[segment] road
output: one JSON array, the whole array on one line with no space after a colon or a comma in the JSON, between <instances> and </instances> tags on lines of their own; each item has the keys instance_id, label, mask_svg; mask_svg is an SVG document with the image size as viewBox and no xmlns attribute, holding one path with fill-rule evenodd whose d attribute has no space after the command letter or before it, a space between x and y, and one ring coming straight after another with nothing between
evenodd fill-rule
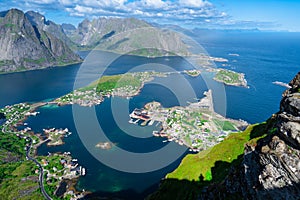
<instances>
[{"instance_id":1,"label":"road","mask_svg":"<svg viewBox=\"0 0 300 200\"><path fill-rule=\"evenodd\" d=\"M44 172L43 168L39 162L34 158L29 155L32 145L32 139L29 137L25 138L30 140L30 142L29 146L26 147L26 157L27 159L32 161L36 163L36 164L39 168L40 173L39 176L39 185L42 193L45 198L45 199L49 200L53 200L52 199L47 193L45 190L43 182L44 182Z\"/></svg>"}]
</instances>

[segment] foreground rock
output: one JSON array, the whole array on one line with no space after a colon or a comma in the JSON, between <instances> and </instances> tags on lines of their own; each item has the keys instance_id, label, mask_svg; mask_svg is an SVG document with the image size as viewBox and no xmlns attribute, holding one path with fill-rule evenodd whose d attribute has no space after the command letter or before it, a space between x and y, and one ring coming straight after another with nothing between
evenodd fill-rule
<instances>
[{"instance_id":1,"label":"foreground rock","mask_svg":"<svg viewBox=\"0 0 300 200\"><path fill-rule=\"evenodd\" d=\"M280 106L280 111L272 116L273 123L270 127L272 133L257 142L257 145L246 145L242 163L230 171L228 176L221 184L213 185L200 195L200 199L214 199L217 197L220 199L232 198L247 199L299 199L300 195L300 90L300 73L288 84L292 87L285 91Z\"/></svg>"}]
</instances>

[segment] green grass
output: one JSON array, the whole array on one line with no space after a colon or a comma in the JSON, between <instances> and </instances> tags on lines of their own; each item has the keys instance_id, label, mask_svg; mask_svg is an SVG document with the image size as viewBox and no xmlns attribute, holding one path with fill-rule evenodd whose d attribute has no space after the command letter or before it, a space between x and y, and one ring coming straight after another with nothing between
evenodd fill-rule
<instances>
[{"instance_id":1,"label":"green grass","mask_svg":"<svg viewBox=\"0 0 300 200\"><path fill-rule=\"evenodd\" d=\"M229 70L227 70L222 69L218 71L215 76L215 79L223 82L227 84L233 84L238 83L240 82L239 77L241 76L237 73Z\"/></svg>"},{"instance_id":2,"label":"green grass","mask_svg":"<svg viewBox=\"0 0 300 200\"><path fill-rule=\"evenodd\" d=\"M25 152L24 148L25 146L25 140L23 139L19 139L16 135L8 133L4 133L0 132L0 145L1 149L4 149L10 152L20 155L25 156Z\"/></svg>"},{"instance_id":3,"label":"green grass","mask_svg":"<svg viewBox=\"0 0 300 200\"><path fill-rule=\"evenodd\" d=\"M212 173L212 169L217 161L221 161L230 163L234 160L238 158L239 155L243 154L244 148L245 143L250 140L250 136L251 132L256 125L250 126L243 132L239 133L234 133L228 136L225 140L213 147L204 151L200 152L197 154L190 154L185 157L182 161L179 167L174 171L168 174L167 178L177 179L180 180L185 179L191 181L199 181L200 176L204 177L204 180L209 181L213 178L217 177L211 177ZM219 175L218 180L221 180L225 175L227 171L224 169Z\"/></svg>"},{"instance_id":4,"label":"green grass","mask_svg":"<svg viewBox=\"0 0 300 200\"><path fill-rule=\"evenodd\" d=\"M232 123L228 121L221 121L217 119L213 119L213 122L219 127L223 130L225 131L236 130L236 129Z\"/></svg>"},{"instance_id":5,"label":"green grass","mask_svg":"<svg viewBox=\"0 0 300 200\"><path fill-rule=\"evenodd\" d=\"M6 198L7 200L14 199L27 199L34 200L43 199L43 197L39 191L39 185L37 181L38 180L37 176L39 175L35 174L34 175L34 170L36 167L34 163L30 161L26 161L19 165L12 173L13 178L8 178L3 180L0 185L0 193L1 199L5 200Z\"/></svg>"},{"instance_id":6,"label":"green grass","mask_svg":"<svg viewBox=\"0 0 300 200\"><path fill-rule=\"evenodd\" d=\"M102 76L97 82L97 92L105 92L110 91L113 89L131 86L134 87L140 87L142 83L138 76L134 76L133 74L127 74L123 75L119 75L107 76Z\"/></svg>"},{"instance_id":7,"label":"green grass","mask_svg":"<svg viewBox=\"0 0 300 200\"><path fill-rule=\"evenodd\" d=\"M272 126L272 120L268 122L249 126L244 132L238 133L234 133L229 136L222 142L207 150L200 152L197 154L190 154L185 157L178 168L174 171L168 174L166 178L162 181L158 190L146 198L148 200L192 200L199 199L199 194L203 189L205 187L214 183L217 184L223 181L232 167L236 168L241 164L243 157L245 143L249 143L256 145L257 140L264 137L268 134L272 134L272 131L267 131L268 127ZM233 199L241 199L238 193L232 195Z\"/></svg>"}]
</instances>

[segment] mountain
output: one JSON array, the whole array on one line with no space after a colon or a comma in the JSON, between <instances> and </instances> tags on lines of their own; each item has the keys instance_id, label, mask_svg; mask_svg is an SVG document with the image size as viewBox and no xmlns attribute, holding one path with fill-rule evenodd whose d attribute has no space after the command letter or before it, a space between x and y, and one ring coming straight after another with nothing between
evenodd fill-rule
<instances>
[{"instance_id":1,"label":"mountain","mask_svg":"<svg viewBox=\"0 0 300 200\"><path fill-rule=\"evenodd\" d=\"M263 123L249 126L244 132L238 133L233 133L222 142L208 150L194 154L187 155L176 170L167 175L162 181L158 190L147 198L148 200L183 199L189 200L200 199L256 199L285 199L298 200L300 196L300 71L289 84L291 88L285 91L281 100L279 112L272 115L272 117Z\"/></svg>"},{"instance_id":2,"label":"mountain","mask_svg":"<svg viewBox=\"0 0 300 200\"><path fill-rule=\"evenodd\" d=\"M42 30L53 35L54 36L59 39L66 43L66 44L70 46L74 45L70 39L69 39L65 33L63 27L62 29L62 25L57 24L49 20L46 20L45 16L44 16L37 12L31 11L29 11L25 13L25 15L29 20L33 26L35 26L40 30Z\"/></svg>"},{"instance_id":3,"label":"mountain","mask_svg":"<svg viewBox=\"0 0 300 200\"><path fill-rule=\"evenodd\" d=\"M99 18L91 20L86 19L79 24L77 29L70 25L63 25L64 31L72 41L82 47L79 49L94 49L95 47L99 50L108 51L120 54L132 54L142 56L148 56L152 57L177 54L184 55L188 55L188 46L184 43L180 34L173 31L153 26L144 21L133 18Z\"/></svg>"},{"instance_id":4,"label":"mountain","mask_svg":"<svg viewBox=\"0 0 300 200\"><path fill-rule=\"evenodd\" d=\"M46 27L42 28L42 25L49 23L41 15L37 14L32 17L31 12L26 14L19 10L15 9L11 9L11 10L0 13L0 72L7 72L29 70L42 68L56 65L58 66L82 61L80 57L73 52L66 44L54 35L49 32L45 31ZM56 27L50 21L50 26ZM39 21L35 20L39 17Z\"/></svg>"},{"instance_id":5,"label":"mountain","mask_svg":"<svg viewBox=\"0 0 300 200\"><path fill-rule=\"evenodd\" d=\"M183 56L189 55L188 47L183 41L183 37L177 33L173 31L165 29L160 29L151 27L144 28L134 29L124 32L118 34L101 41L96 48L100 50L109 51L120 54L127 54L150 57L178 55Z\"/></svg>"},{"instance_id":6,"label":"mountain","mask_svg":"<svg viewBox=\"0 0 300 200\"><path fill-rule=\"evenodd\" d=\"M73 42L82 46L96 46L99 42L100 41L118 33L137 28L145 27L149 27L150 25L144 21L133 18L123 18L125 19L117 18L98 18L91 21L87 19L84 20L79 24L77 29L72 32L68 32L68 37L70 37Z\"/></svg>"},{"instance_id":7,"label":"mountain","mask_svg":"<svg viewBox=\"0 0 300 200\"><path fill-rule=\"evenodd\" d=\"M61 26L65 34L69 35L75 32L76 31L76 27L74 25L66 23L63 23Z\"/></svg>"}]
</instances>

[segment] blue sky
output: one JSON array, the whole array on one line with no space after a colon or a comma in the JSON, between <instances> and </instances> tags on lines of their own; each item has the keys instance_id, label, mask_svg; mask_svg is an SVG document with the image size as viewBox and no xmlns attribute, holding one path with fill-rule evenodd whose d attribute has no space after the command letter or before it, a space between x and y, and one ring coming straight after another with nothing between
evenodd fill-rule
<instances>
[{"instance_id":1,"label":"blue sky","mask_svg":"<svg viewBox=\"0 0 300 200\"><path fill-rule=\"evenodd\" d=\"M300 0L231 0L134 0L0 0L0 9L5 10L12 8L18 8L25 11L32 10L37 11L46 16L46 18L58 23L68 22L76 25L85 18L91 19L95 17L136 17L150 22L174 24L189 28L209 28L232 29L249 29L258 28L264 30L283 30L300 32Z\"/></svg>"}]
</instances>

